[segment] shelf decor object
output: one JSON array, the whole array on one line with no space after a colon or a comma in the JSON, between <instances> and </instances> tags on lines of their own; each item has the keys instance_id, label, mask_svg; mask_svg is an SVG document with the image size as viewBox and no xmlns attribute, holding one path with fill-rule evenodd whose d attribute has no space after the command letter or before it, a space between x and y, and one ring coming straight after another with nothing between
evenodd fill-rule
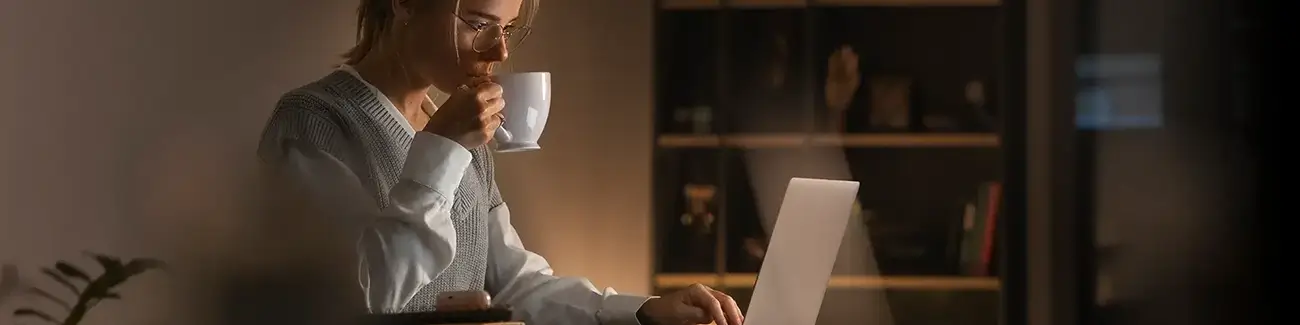
<instances>
[{"instance_id":1,"label":"shelf decor object","mask_svg":"<svg viewBox=\"0 0 1300 325\"><path fill-rule=\"evenodd\" d=\"M859 67L859 57L851 45L842 45L828 60L827 74L825 90L826 105L830 112L830 129L836 132L843 132L846 112L861 83L861 77Z\"/></svg>"},{"instance_id":2,"label":"shelf decor object","mask_svg":"<svg viewBox=\"0 0 1300 325\"><path fill-rule=\"evenodd\" d=\"M870 79L871 106L870 125L873 130L892 131L907 131L911 125L911 119L912 105L911 101L913 81L909 77L897 76L875 76Z\"/></svg>"},{"instance_id":3,"label":"shelf decor object","mask_svg":"<svg viewBox=\"0 0 1300 325\"><path fill-rule=\"evenodd\" d=\"M716 219L714 215L709 208L716 193L716 188L710 185L688 184L685 188L685 195L688 201L688 211L682 215L681 219L682 225L691 229L698 235L702 236L712 234Z\"/></svg>"}]
</instances>

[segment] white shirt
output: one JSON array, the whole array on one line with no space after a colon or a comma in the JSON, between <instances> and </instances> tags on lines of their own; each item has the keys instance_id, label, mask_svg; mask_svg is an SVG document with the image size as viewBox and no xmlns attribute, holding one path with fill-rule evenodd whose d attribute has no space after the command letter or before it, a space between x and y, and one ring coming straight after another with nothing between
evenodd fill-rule
<instances>
[{"instance_id":1,"label":"white shirt","mask_svg":"<svg viewBox=\"0 0 1300 325\"><path fill-rule=\"evenodd\" d=\"M319 211L330 211L331 217L361 228L358 250L361 260L358 279L370 313L399 313L421 287L427 284L449 265L456 253L456 234L450 215L456 189L471 162L471 153L461 145L449 139L426 132L416 132L390 101L372 85L365 83L384 105L414 138L399 180L390 193L390 207L381 211L362 186L359 178L340 160L309 144L288 142L282 170L301 181L321 205ZM515 316L532 325L598 325L639 325L635 313L648 298L643 296L621 295L611 289L599 290L585 278L555 276L547 261L541 256L527 250L510 222L511 213L505 203L489 210L489 266L488 283L504 284L498 292L492 292L493 304L509 304L515 311ZM365 82L353 69L344 66L354 77ZM426 101L426 112L436 109L431 101Z\"/></svg>"}]
</instances>

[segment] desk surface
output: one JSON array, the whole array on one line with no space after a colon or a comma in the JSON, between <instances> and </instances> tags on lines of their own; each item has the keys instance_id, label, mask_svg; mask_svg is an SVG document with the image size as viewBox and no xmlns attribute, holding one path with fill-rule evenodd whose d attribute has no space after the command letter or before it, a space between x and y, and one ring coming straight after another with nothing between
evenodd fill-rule
<instances>
[{"instance_id":1,"label":"desk surface","mask_svg":"<svg viewBox=\"0 0 1300 325\"><path fill-rule=\"evenodd\" d=\"M438 324L441 325L525 325L525 323L521 322L497 322L493 323L465 323L443 324Z\"/></svg>"}]
</instances>

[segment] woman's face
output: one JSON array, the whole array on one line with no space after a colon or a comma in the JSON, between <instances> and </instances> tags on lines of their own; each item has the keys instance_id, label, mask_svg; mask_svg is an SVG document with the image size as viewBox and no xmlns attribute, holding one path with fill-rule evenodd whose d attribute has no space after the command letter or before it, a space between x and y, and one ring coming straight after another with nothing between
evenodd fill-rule
<instances>
[{"instance_id":1,"label":"woman's face","mask_svg":"<svg viewBox=\"0 0 1300 325\"><path fill-rule=\"evenodd\" d=\"M484 39L480 39L479 51L475 51L475 39L479 29L483 29L485 34L497 24L508 30L520 20L520 13L523 0L460 0L459 12L455 10L455 0L393 0L397 9L396 16L401 25L398 29L404 31L399 34L401 45L401 59L410 71L417 74L442 92L449 93L472 77L490 75L495 65L507 59L509 50L501 38L488 44L498 44L484 49Z\"/></svg>"}]
</instances>

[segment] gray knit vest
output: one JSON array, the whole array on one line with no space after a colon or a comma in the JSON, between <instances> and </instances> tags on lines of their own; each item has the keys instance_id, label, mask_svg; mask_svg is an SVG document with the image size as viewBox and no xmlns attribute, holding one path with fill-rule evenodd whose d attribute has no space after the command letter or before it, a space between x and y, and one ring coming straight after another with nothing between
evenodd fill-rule
<instances>
[{"instance_id":1,"label":"gray knit vest","mask_svg":"<svg viewBox=\"0 0 1300 325\"><path fill-rule=\"evenodd\" d=\"M259 152L264 161L273 162L281 155L283 146L273 139L295 139L307 142L343 161L359 178L381 209L389 206L389 191L397 183L413 138L391 114L387 113L382 101L362 82L345 71L336 71L316 81L291 91L281 97L265 129ZM419 291L403 310L409 312L432 311L437 293L447 291L484 290L488 263L488 211L503 202L493 179L493 164L491 151L485 146L471 150L473 160L456 191L451 214L457 235L456 253L449 267Z\"/></svg>"}]
</instances>

